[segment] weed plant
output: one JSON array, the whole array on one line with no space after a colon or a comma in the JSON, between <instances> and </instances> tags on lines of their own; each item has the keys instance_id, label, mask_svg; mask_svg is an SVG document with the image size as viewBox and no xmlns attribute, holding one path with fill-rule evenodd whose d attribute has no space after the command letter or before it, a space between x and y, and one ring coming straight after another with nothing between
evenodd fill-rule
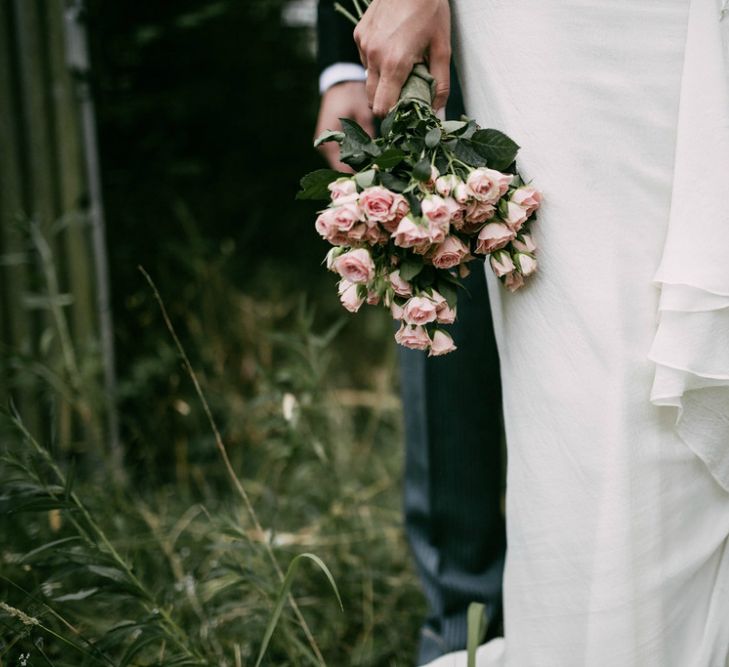
<instances>
[{"instance_id":1,"label":"weed plant","mask_svg":"<svg viewBox=\"0 0 729 667\"><path fill-rule=\"evenodd\" d=\"M205 308L173 309L169 320L180 336L161 334L156 358L149 357L122 371L120 403L124 412L126 452L123 475L113 474L102 446L90 441L70 448L53 434L33 432L11 407L3 417L0 485L0 665L53 665L60 667L95 665L207 665L239 667L256 664L269 627L274 629L262 665L411 665L422 605L404 542L400 509L401 430L388 321L366 319L367 334L336 321L324 327L297 293L277 301L252 298L229 287L215 264L205 264L195 288ZM342 612L324 570L309 558L299 559L289 598L282 591L282 579L289 565L303 553L315 554L332 574L344 605ZM87 417L93 388L76 387L66 395ZM188 365L182 360L176 339L192 357ZM48 336L58 336L60 319L54 318ZM278 601L283 602L277 624L270 623ZM373 331L382 345L371 344ZM157 308L158 327L164 314ZM134 396L144 395L144 407Z\"/></svg>"}]
</instances>

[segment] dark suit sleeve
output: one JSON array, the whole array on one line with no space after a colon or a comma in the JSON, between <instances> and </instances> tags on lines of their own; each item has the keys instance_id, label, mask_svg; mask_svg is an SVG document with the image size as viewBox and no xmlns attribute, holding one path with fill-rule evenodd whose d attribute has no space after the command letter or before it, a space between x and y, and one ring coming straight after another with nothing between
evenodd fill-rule
<instances>
[{"instance_id":1,"label":"dark suit sleeve","mask_svg":"<svg viewBox=\"0 0 729 667\"><path fill-rule=\"evenodd\" d=\"M317 28L318 52L318 64L320 73L327 67L335 63L352 63L361 64L357 48L353 38L354 25L334 9L334 0L319 0L318 5ZM346 5L346 0L342 4Z\"/></svg>"}]
</instances>

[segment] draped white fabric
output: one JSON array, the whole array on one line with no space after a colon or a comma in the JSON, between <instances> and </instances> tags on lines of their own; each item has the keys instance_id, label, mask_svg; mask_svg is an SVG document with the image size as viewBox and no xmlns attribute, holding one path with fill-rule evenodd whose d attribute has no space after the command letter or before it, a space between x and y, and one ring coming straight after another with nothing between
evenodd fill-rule
<instances>
[{"instance_id":1,"label":"draped white fabric","mask_svg":"<svg viewBox=\"0 0 729 667\"><path fill-rule=\"evenodd\" d=\"M656 278L662 288L659 326L650 356L657 364L651 399L655 404L677 408L677 432L706 463L721 485L729 491L729 60L729 17L723 12L721 0L691 0L679 108L676 155L669 229L663 257Z\"/></svg>"},{"instance_id":2,"label":"draped white fabric","mask_svg":"<svg viewBox=\"0 0 729 667\"><path fill-rule=\"evenodd\" d=\"M508 461L506 501L508 550L504 580L505 637L479 649L478 667L724 667L729 655L729 278L729 114L726 44L729 16L720 21L720 0L453 0L456 51L468 112L485 127L501 128L521 144L520 169L545 195L534 236L541 248L540 272L524 290L508 294L490 274L488 280L502 370ZM465 653L441 657L432 667L466 667Z\"/></svg>"}]
</instances>

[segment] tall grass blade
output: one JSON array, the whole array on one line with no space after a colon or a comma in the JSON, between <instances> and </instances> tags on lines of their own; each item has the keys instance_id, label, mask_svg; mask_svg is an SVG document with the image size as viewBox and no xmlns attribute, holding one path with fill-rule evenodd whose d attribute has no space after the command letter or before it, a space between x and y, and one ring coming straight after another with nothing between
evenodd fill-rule
<instances>
[{"instance_id":1,"label":"tall grass blade","mask_svg":"<svg viewBox=\"0 0 729 667\"><path fill-rule=\"evenodd\" d=\"M476 667L476 652L478 647L484 639L487 627L487 623L484 604L474 602L469 605L467 616L467 663L468 667Z\"/></svg>"},{"instance_id":2,"label":"tall grass blade","mask_svg":"<svg viewBox=\"0 0 729 667\"><path fill-rule=\"evenodd\" d=\"M343 610L343 604L335 581L330 571L323 561L316 555L309 553L303 553L296 556L291 562L289 566L279 592L274 609L269 620L255 667L259 667L267 649L274 631L277 625L290 591L291 586L299 564L304 557L314 562L324 573L332 587L342 610Z\"/></svg>"}]
</instances>

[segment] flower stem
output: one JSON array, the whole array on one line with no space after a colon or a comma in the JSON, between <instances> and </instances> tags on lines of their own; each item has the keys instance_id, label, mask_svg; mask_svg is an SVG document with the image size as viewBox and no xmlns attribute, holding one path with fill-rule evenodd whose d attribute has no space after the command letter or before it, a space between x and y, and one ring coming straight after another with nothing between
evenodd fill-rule
<instances>
[{"instance_id":1,"label":"flower stem","mask_svg":"<svg viewBox=\"0 0 729 667\"><path fill-rule=\"evenodd\" d=\"M341 14L350 21L356 26L358 23L358 19L354 16L337 1L334 5L335 10Z\"/></svg>"}]
</instances>

